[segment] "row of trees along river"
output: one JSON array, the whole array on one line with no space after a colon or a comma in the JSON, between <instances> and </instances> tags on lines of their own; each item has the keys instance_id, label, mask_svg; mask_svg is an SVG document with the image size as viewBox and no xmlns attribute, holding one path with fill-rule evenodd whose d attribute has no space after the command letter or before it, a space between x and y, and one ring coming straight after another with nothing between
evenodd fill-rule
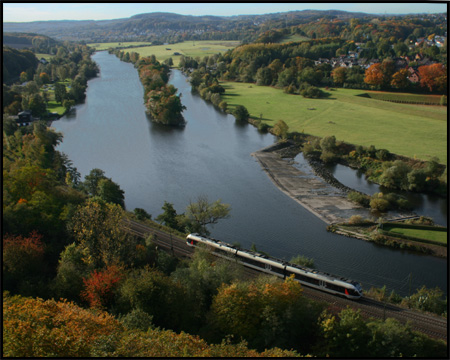
<instances>
[{"instance_id":1,"label":"row of trees along river","mask_svg":"<svg viewBox=\"0 0 450 360\"><path fill-rule=\"evenodd\" d=\"M106 52L97 52L93 57L100 67L100 76L89 81L85 103L76 107L76 114L67 116L53 123L53 127L64 134L64 139L58 150L67 154L83 178L94 168L100 168L125 191L126 209L143 208L155 218L163 212L164 201L171 202L178 213L183 213L190 201L196 201L199 195L205 195L212 201L220 198L223 202L231 205L231 217L210 228L212 236L229 243L239 242L245 249L255 244L257 249L287 260L298 254L314 259L316 268L337 275L346 276L361 282L364 288L387 286L388 291L393 289L404 296L425 284L429 288L439 287L447 292L447 261L443 259L384 248L367 242L328 233L325 224L275 187L250 153L273 143L275 139L271 134L260 134L254 126L237 124L231 115L224 114L192 93L184 75L179 70L172 70L169 83L175 86L182 95L181 100L186 109L183 114L187 124L184 128L173 128L150 122L145 112L143 88L133 64L121 62L117 57Z\"/></svg>"}]
</instances>

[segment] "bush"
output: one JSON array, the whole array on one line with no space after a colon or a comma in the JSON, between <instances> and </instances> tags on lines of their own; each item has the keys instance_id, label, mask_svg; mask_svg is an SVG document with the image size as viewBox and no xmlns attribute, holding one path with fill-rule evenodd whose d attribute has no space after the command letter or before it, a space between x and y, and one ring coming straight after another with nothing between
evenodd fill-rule
<instances>
[{"instance_id":1,"label":"bush","mask_svg":"<svg viewBox=\"0 0 450 360\"><path fill-rule=\"evenodd\" d=\"M267 125L269 124L263 122L259 122L259 124L257 126L258 130L262 132L267 132L269 130L270 126L271 125Z\"/></svg>"},{"instance_id":2,"label":"bush","mask_svg":"<svg viewBox=\"0 0 450 360\"><path fill-rule=\"evenodd\" d=\"M327 150L323 150L321 155L320 158L324 163L328 164L332 164L336 162L338 158L338 156L332 152Z\"/></svg>"},{"instance_id":3,"label":"bush","mask_svg":"<svg viewBox=\"0 0 450 360\"><path fill-rule=\"evenodd\" d=\"M220 109L225 112L227 109L228 105L226 101L221 101L218 106L219 106Z\"/></svg>"},{"instance_id":4,"label":"bush","mask_svg":"<svg viewBox=\"0 0 450 360\"><path fill-rule=\"evenodd\" d=\"M385 161L389 160L391 157L391 155L389 151L385 149L380 149L376 151L376 157L378 160Z\"/></svg>"},{"instance_id":5,"label":"bush","mask_svg":"<svg viewBox=\"0 0 450 360\"><path fill-rule=\"evenodd\" d=\"M310 268L314 268L314 259L301 255L297 255L297 256L291 259L290 262L290 263Z\"/></svg>"},{"instance_id":6,"label":"bush","mask_svg":"<svg viewBox=\"0 0 450 360\"><path fill-rule=\"evenodd\" d=\"M351 201L355 202L365 207L368 207L370 203L370 198L369 196L356 191L350 191L347 196L347 199Z\"/></svg>"},{"instance_id":7,"label":"bush","mask_svg":"<svg viewBox=\"0 0 450 360\"><path fill-rule=\"evenodd\" d=\"M390 206L390 202L382 198L377 198L379 197L376 198L372 198L370 201L370 206L372 210L377 210L381 212L384 212L388 210Z\"/></svg>"},{"instance_id":8,"label":"bush","mask_svg":"<svg viewBox=\"0 0 450 360\"><path fill-rule=\"evenodd\" d=\"M237 121L241 121L243 122L248 121L249 116L250 116L248 111L244 106L240 105L239 105L234 109L233 114Z\"/></svg>"},{"instance_id":9,"label":"bush","mask_svg":"<svg viewBox=\"0 0 450 360\"><path fill-rule=\"evenodd\" d=\"M153 321L153 317L144 311L138 308L133 310L127 314L123 316L119 316L119 320L126 328L131 329L138 329L145 332L149 329L154 329Z\"/></svg>"},{"instance_id":10,"label":"bush","mask_svg":"<svg viewBox=\"0 0 450 360\"><path fill-rule=\"evenodd\" d=\"M367 221L361 217L363 216L357 215L352 215L348 221L348 224L352 225L356 225L363 224Z\"/></svg>"}]
</instances>

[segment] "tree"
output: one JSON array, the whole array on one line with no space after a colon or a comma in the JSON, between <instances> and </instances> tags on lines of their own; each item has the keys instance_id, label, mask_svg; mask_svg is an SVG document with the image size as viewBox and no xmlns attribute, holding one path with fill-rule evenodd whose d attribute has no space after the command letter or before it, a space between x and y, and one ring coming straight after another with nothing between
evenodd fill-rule
<instances>
[{"instance_id":1,"label":"tree","mask_svg":"<svg viewBox=\"0 0 450 360\"><path fill-rule=\"evenodd\" d=\"M332 136L327 136L321 139L320 142L320 146L323 151L335 152L337 147L336 146L336 139L334 135Z\"/></svg>"},{"instance_id":2,"label":"tree","mask_svg":"<svg viewBox=\"0 0 450 360\"><path fill-rule=\"evenodd\" d=\"M124 195L124 191L120 187L120 186L108 178L103 178L98 181L97 190L97 196L109 203L117 204L124 208L125 208Z\"/></svg>"},{"instance_id":3,"label":"tree","mask_svg":"<svg viewBox=\"0 0 450 360\"><path fill-rule=\"evenodd\" d=\"M67 100L63 100L63 105L67 113L75 104L75 101L74 100L70 100L66 99Z\"/></svg>"},{"instance_id":4,"label":"tree","mask_svg":"<svg viewBox=\"0 0 450 360\"><path fill-rule=\"evenodd\" d=\"M43 72L41 73L40 73L39 77L43 84L47 84L50 83L50 78L48 74L44 72Z\"/></svg>"},{"instance_id":5,"label":"tree","mask_svg":"<svg viewBox=\"0 0 450 360\"><path fill-rule=\"evenodd\" d=\"M282 140L286 140L287 138L289 128L287 124L282 120L278 120L278 122L274 125L273 129L273 133L277 136L281 138Z\"/></svg>"},{"instance_id":6,"label":"tree","mask_svg":"<svg viewBox=\"0 0 450 360\"><path fill-rule=\"evenodd\" d=\"M178 282L183 284L187 292L188 297L186 300L196 304L190 309L194 322L190 325L190 329L195 332L199 330L207 321L207 313L210 308L213 298L217 294L219 287L223 284L230 284L232 281L240 278L242 271L242 267L238 264L229 261L224 259L217 258L206 249L201 248L197 248L187 267L179 267L171 274L171 278Z\"/></svg>"},{"instance_id":7,"label":"tree","mask_svg":"<svg viewBox=\"0 0 450 360\"><path fill-rule=\"evenodd\" d=\"M200 226L200 230L202 234L207 234L210 232L206 229L206 225L212 224L216 224L220 219L225 219L229 217L230 209L230 205L222 203L220 199L210 204L207 196L199 196L198 201L194 203L190 202L186 209L186 217Z\"/></svg>"},{"instance_id":8,"label":"tree","mask_svg":"<svg viewBox=\"0 0 450 360\"><path fill-rule=\"evenodd\" d=\"M334 315L326 315L321 322L322 331L325 342L320 355L324 356L339 357L366 357L368 353L367 344L372 340L371 332L361 315L359 310L355 311L349 308L339 313L339 321Z\"/></svg>"},{"instance_id":9,"label":"tree","mask_svg":"<svg viewBox=\"0 0 450 360\"><path fill-rule=\"evenodd\" d=\"M372 65L365 71L365 75L364 82L370 85L381 86L383 83L383 73L381 67L381 63L377 63Z\"/></svg>"},{"instance_id":10,"label":"tree","mask_svg":"<svg viewBox=\"0 0 450 360\"><path fill-rule=\"evenodd\" d=\"M186 296L185 291L181 284L173 281L167 276L155 269L148 267L132 270L119 286L117 293L117 310L121 313L125 314L138 309L143 311L152 317L154 325L181 331L181 324L186 320L185 316L190 316L191 311L188 305L190 305ZM184 303L180 306L180 299Z\"/></svg>"},{"instance_id":11,"label":"tree","mask_svg":"<svg viewBox=\"0 0 450 360\"><path fill-rule=\"evenodd\" d=\"M75 243L72 243L65 248L61 253L57 269L57 274L52 284L53 293L56 298L63 298L78 302L81 300L80 295L83 290L83 278L87 278L90 270L88 265L83 260L83 248Z\"/></svg>"},{"instance_id":12,"label":"tree","mask_svg":"<svg viewBox=\"0 0 450 360\"><path fill-rule=\"evenodd\" d=\"M256 84L259 85L267 85L265 86L271 85L272 81L272 71L267 67L261 67L257 70L256 75Z\"/></svg>"},{"instance_id":13,"label":"tree","mask_svg":"<svg viewBox=\"0 0 450 360\"><path fill-rule=\"evenodd\" d=\"M341 85L345 82L346 78L347 70L345 67L336 67L331 73L331 75L335 84Z\"/></svg>"},{"instance_id":14,"label":"tree","mask_svg":"<svg viewBox=\"0 0 450 360\"><path fill-rule=\"evenodd\" d=\"M420 80L420 85L423 87L427 87L431 93L434 91L446 92L447 84L447 73L446 68L443 64L436 63L436 64L420 66L418 69Z\"/></svg>"},{"instance_id":15,"label":"tree","mask_svg":"<svg viewBox=\"0 0 450 360\"><path fill-rule=\"evenodd\" d=\"M111 315L105 312L94 312L83 309L71 302L25 298L18 296L8 296L3 298L4 310L3 327L4 333L3 354L7 357L16 357L20 358L29 357L86 357L95 356L92 351L98 343L104 343L106 339L116 338L125 328Z\"/></svg>"},{"instance_id":16,"label":"tree","mask_svg":"<svg viewBox=\"0 0 450 360\"><path fill-rule=\"evenodd\" d=\"M284 282L270 281L265 277L260 280L252 283L234 283L230 285L223 284L214 298L211 308L215 324L222 334L232 334L238 339L243 338L249 342L249 346L261 349L275 347L301 349L306 352L318 333L319 329L317 323L318 318L323 308L319 305L314 305L302 296L302 286L292 278L287 278Z\"/></svg>"},{"instance_id":17,"label":"tree","mask_svg":"<svg viewBox=\"0 0 450 360\"><path fill-rule=\"evenodd\" d=\"M392 79L390 85L398 89L407 89L410 84L410 82L408 78L409 76L409 71L406 69L402 69L393 74Z\"/></svg>"},{"instance_id":18,"label":"tree","mask_svg":"<svg viewBox=\"0 0 450 360\"><path fill-rule=\"evenodd\" d=\"M3 267L5 278L5 284L7 289L14 290L18 287L29 292L29 284L21 287L21 284L26 284L28 280L35 281L36 277L42 274L45 268L44 257L44 245L42 241L42 237L35 230L26 237L18 235L19 236L6 235L3 239Z\"/></svg>"},{"instance_id":19,"label":"tree","mask_svg":"<svg viewBox=\"0 0 450 360\"><path fill-rule=\"evenodd\" d=\"M101 179L106 179L105 172L100 169L96 168L91 170L89 174L85 176L85 180L83 184L89 195L96 196L97 194L98 188L98 184Z\"/></svg>"},{"instance_id":20,"label":"tree","mask_svg":"<svg viewBox=\"0 0 450 360\"><path fill-rule=\"evenodd\" d=\"M83 261L95 268L116 264L132 264L137 256L136 247L138 240L134 237L124 232L120 226L125 211L118 204L106 203L98 198L93 198L88 200L86 204L78 207L72 218L71 228L77 242L83 249Z\"/></svg>"},{"instance_id":21,"label":"tree","mask_svg":"<svg viewBox=\"0 0 450 360\"><path fill-rule=\"evenodd\" d=\"M233 114L237 121L244 122L248 121L249 116L250 116L248 111L245 107L241 105L237 105L233 112Z\"/></svg>"},{"instance_id":22,"label":"tree","mask_svg":"<svg viewBox=\"0 0 450 360\"><path fill-rule=\"evenodd\" d=\"M81 297L88 302L91 308L106 309L111 305L114 298L114 292L123 276L122 273L123 269L121 269L115 265L111 265L100 271L94 270L89 277L83 279L84 285L84 289L81 294Z\"/></svg>"},{"instance_id":23,"label":"tree","mask_svg":"<svg viewBox=\"0 0 450 360\"><path fill-rule=\"evenodd\" d=\"M34 116L38 117L42 117L46 115L47 111L46 104L42 96L38 94L33 94L30 98L28 106Z\"/></svg>"},{"instance_id":24,"label":"tree","mask_svg":"<svg viewBox=\"0 0 450 360\"><path fill-rule=\"evenodd\" d=\"M395 188L404 190L408 190L408 178L407 176L411 169L406 163L400 160L397 160L392 163L385 163L385 169L379 179L380 184L388 188Z\"/></svg>"},{"instance_id":25,"label":"tree","mask_svg":"<svg viewBox=\"0 0 450 360\"><path fill-rule=\"evenodd\" d=\"M62 104L64 99L66 99L67 95L66 88L64 84L60 83L55 83L54 87L54 91L55 101L60 103Z\"/></svg>"},{"instance_id":26,"label":"tree","mask_svg":"<svg viewBox=\"0 0 450 360\"><path fill-rule=\"evenodd\" d=\"M163 207L161 208L165 211L163 213L157 216L156 221L157 221L171 228L181 231L184 229L180 229L178 223L177 217L177 213L172 204L165 201Z\"/></svg>"}]
</instances>

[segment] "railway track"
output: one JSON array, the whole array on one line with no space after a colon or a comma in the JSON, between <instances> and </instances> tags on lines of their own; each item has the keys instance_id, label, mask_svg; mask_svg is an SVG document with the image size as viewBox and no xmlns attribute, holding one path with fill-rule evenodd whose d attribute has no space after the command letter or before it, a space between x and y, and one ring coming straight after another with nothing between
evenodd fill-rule
<instances>
[{"instance_id":1,"label":"railway track","mask_svg":"<svg viewBox=\"0 0 450 360\"><path fill-rule=\"evenodd\" d=\"M401 308L371 299L367 298L362 298L357 301L334 295L304 286L304 295L314 300L327 303L331 312L336 313L348 307L356 310L360 310L362 316L366 318L385 319L390 317L398 320L404 324L408 322L413 330L419 331L431 337L447 341L447 319L433 315ZM194 253L194 249L188 246L185 239L163 231L149 227L129 219L124 219L121 225L122 229L131 234L144 238L153 235L153 242L158 246L162 248L176 256L185 257L190 257ZM245 266L245 276L256 277L262 273L258 271Z\"/></svg>"}]
</instances>

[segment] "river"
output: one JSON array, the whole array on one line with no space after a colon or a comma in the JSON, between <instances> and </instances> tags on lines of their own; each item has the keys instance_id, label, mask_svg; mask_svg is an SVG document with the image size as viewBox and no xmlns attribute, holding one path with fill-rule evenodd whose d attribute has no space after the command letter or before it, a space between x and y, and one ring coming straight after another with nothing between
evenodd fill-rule
<instances>
[{"instance_id":1,"label":"river","mask_svg":"<svg viewBox=\"0 0 450 360\"><path fill-rule=\"evenodd\" d=\"M229 243L239 242L244 248L250 248L252 244L273 256L288 260L298 254L313 258L317 269L360 281L365 288L384 285L404 295L423 285L440 288L447 292L447 260L393 250L355 239L328 233L325 224L275 187L250 153L274 143L275 139L272 135L259 133L253 126L236 124L233 117L222 113L190 91L190 85L179 70L172 70L170 81L182 95L181 101L187 108L183 114L188 123L184 129L166 128L148 121L143 103L143 89L134 67L105 52L97 52L93 57L100 67L100 76L88 82L86 103L76 106L76 114L54 122L53 127L64 134L64 139L57 149L67 154L83 177L94 168L100 168L125 191L126 209L143 208L155 218L160 212L165 200L172 203L179 214L183 212L190 201L195 201L199 195L207 195L210 201L218 199L231 205L231 216L210 228L213 237Z\"/></svg>"}]
</instances>

